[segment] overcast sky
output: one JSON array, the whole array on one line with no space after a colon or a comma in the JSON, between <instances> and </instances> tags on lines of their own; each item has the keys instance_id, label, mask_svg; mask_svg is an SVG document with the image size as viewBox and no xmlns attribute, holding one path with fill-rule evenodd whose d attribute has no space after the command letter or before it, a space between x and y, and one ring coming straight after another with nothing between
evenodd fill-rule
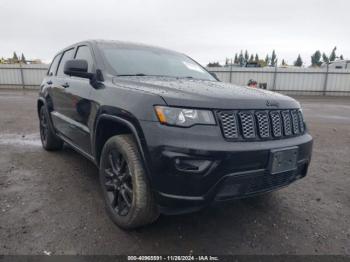
<instances>
[{"instance_id":1,"label":"overcast sky","mask_svg":"<svg viewBox=\"0 0 350 262\"><path fill-rule=\"evenodd\" d=\"M27 58L39 58L45 61L50 61L55 53L60 49L75 42L87 39L113 39L137 42L160 46L186 53L203 64L215 60L224 61L225 57L231 57L242 49L257 53L263 58L275 48L280 62L283 57L288 63L292 63L300 52L305 62L310 63L310 55L318 49L329 54L336 44L338 55L343 54L346 58L350 58L350 0L243 0L239 1L229 0L98 0L0 0L1 19L0 28L0 56L9 57L14 51L25 54Z\"/></svg>"}]
</instances>

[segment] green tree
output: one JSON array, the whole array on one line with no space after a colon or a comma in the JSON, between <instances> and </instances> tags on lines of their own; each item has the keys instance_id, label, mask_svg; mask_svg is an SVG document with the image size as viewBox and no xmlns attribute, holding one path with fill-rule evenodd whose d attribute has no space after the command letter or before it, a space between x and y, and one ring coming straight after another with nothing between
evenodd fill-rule
<instances>
[{"instance_id":1,"label":"green tree","mask_svg":"<svg viewBox=\"0 0 350 262\"><path fill-rule=\"evenodd\" d=\"M259 57L257 53L255 56L255 60L253 60L257 63L259 63Z\"/></svg>"},{"instance_id":2,"label":"green tree","mask_svg":"<svg viewBox=\"0 0 350 262\"><path fill-rule=\"evenodd\" d=\"M339 59L340 57L340 60L344 60L344 59L343 55L340 55Z\"/></svg>"},{"instance_id":3,"label":"green tree","mask_svg":"<svg viewBox=\"0 0 350 262\"><path fill-rule=\"evenodd\" d=\"M18 63L19 61L18 57L15 51L13 54L12 61L12 63Z\"/></svg>"},{"instance_id":4,"label":"green tree","mask_svg":"<svg viewBox=\"0 0 350 262\"><path fill-rule=\"evenodd\" d=\"M236 52L234 59L234 64L239 64L238 54Z\"/></svg>"},{"instance_id":5,"label":"green tree","mask_svg":"<svg viewBox=\"0 0 350 262\"><path fill-rule=\"evenodd\" d=\"M334 47L329 57L329 61L331 61L331 62L336 60L337 56L336 58L336 53L337 47Z\"/></svg>"},{"instance_id":6,"label":"green tree","mask_svg":"<svg viewBox=\"0 0 350 262\"><path fill-rule=\"evenodd\" d=\"M316 67L321 65L322 64L321 59L321 53L318 49L311 57L311 66L312 66Z\"/></svg>"},{"instance_id":7,"label":"green tree","mask_svg":"<svg viewBox=\"0 0 350 262\"><path fill-rule=\"evenodd\" d=\"M267 67L270 63L270 58L268 54L267 54L265 58L265 63Z\"/></svg>"},{"instance_id":8,"label":"green tree","mask_svg":"<svg viewBox=\"0 0 350 262\"><path fill-rule=\"evenodd\" d=\"M299 54L296 61L294 62L294 66L301 67L303 64L302 58L301 58L300 54Z\"/></svg>"},{"instance_id":9,"label":"green tree","mask_svg":"<svg viewBox=\"0 0 350 262\"><path fill-rule=\"evenodd\" d=\"M244 56L245 62L248 62L249 58L249 55L247 50L246 49Z\"/></svg>"},{"instance_id":10,"label":"green tree","mask_svg":"<svg viewBox=\"0 0 350 262\"><path fill-rule=\"evenodd\" d=\"M270 62L271 66L274 66L272 67L276 66L277 61L277 57L274 49L271 56L271 60Z\"/></svg>"},{"instance_id":11,"label":"green tree","mask_svg":"<svg viewBox=\"0 0 350 262\"><path fill-rule=\"evenodd\" d=\"M209 62L207 66L208 67L221 67L220 63L218 62Z\"/></svg>"},{"instance_id":12,"label":"green tree","mask_svg":"<svg viewBox=\"0 0 350 262\"><path fill-rule=\"evenodd\" d=\"M241 51L238 58L239 64L242 68L245 64L245 60L243 55L243 51Z\"/></svg>"},{"instance_id":13,"label":"green tree","mask_svg":"<svg viewBox=\"0 0 350 262\"><path fill-rule=\"evenodd\" d=\"M254 56L252 53L249 59L249 63L253 63L254 61Z\"/></svg>"},{"instance_id":14,"label":"green tree","mask_svg":"<svg viewBox=\"0 0 350 262\"><path fill-rule=\"evenodd\" d=\"M282 66L287 66L287 64L283 58L282 61Z\"/></svg>"},{"instance_id":15,"label":"green tree","mask_svg":"<svg viewBox=\"0 0 350 262\"><path fill-rule=\"evenodd\" d=\"M323 62L328 63L329 63L329 59L327 55L324 53L323 52L322 57Z\"/></svg>"},{"instance_id":16,"label":"green tree","mask_svg":"<svg viewBox=\"0 0 350 262\"><path fill-rule=\"evenodd\" d=\"M27 62L25 57L23 53L22 53L20 62L24 64L28 63Z\"/></svg>"}]
</instances>

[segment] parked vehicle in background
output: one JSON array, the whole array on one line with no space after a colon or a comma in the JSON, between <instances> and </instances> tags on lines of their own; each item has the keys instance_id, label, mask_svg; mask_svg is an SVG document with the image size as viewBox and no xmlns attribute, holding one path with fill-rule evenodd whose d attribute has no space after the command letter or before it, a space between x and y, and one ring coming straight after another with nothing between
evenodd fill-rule
<instances>
[{"instance_id":1,"label":"parked vehicle in background","mask_svg":"<svg viewBox=\"0 0 350 262\"><path fill-rule=\"evenodd\" d=\"M312 138L307 130L299 103L290 97L260 89L236 86L218 81L200 65L185 55L161 48L115 41L85 41L67 47L56 55L42 83L37 104L42 145L47 150L60 150L64 142L96 164L99 169L100 180L108 214L117 225L124 228L133 228L153 222L160 213L177 214L195 211L213 202L254 196L284 187L306 175L311 158Z\"/></svg>"},{"instance_id":2,"label":"parked vehicle in background","mask_svg":"<svg viewBox=\"0 0 350 262\"><path fill-rule=\"evenodd\" d=\"M245 67L250 68L260 68L261 66L261 64L257 62L247 62L245 65Z\"/></svg>"},{"instance_id":3,"label":"parked vehicle in background","mask_svg":"<svg viewBox=\"0 0 350 262\"><path fill-rule=\"evenodd\" d=\"M328 64L329 69L350 69L350 60L336 60L338 61L329 62L329 66ZM327 63L324 63L320 66L323 67L327 67Z\"/></svg>"}]
</instances>

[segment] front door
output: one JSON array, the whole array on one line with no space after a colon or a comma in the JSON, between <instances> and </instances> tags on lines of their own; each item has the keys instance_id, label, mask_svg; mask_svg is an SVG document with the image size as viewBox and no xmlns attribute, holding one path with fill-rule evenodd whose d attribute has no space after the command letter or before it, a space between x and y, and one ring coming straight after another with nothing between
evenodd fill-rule
<instances>
[{"instance_id":1,"label":"front door","mask_svg":"<svg viewBox=\"0 0 350 262\"><path fill-rule=\"evenodd\" d=\"M91 155L91 147L90 130L88 126L90 116L91 106L90 96L92 88L89 79L77 77L72 77L64 74L64 65L67 60L74 59L85 59L89 65L88 69L91 73L93 69L93 60L88 46L79 46L76 51L73 49L68 50L64 53L57 71L57 75L55 83L52 88L53 96L54 111L51 114L56 127L61 134L68 140L86 153Z\"/></svg>"}]
</instances>

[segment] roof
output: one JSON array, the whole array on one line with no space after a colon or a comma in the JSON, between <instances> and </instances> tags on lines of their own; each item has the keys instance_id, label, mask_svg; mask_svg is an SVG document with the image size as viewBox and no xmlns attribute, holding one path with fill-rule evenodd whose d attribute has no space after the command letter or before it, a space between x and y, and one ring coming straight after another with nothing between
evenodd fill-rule
<instances>
[{"instance_id":1,"label":"roof","mask_svg":"<svg viewBox=\"0 0 350 262\"><path fill-rule=\"evenodd\" d=\"M123 48L129 48L142 49L146 49L161 50L166 52L177 53L176 51L157 46L149 45L143 43L139 43L127 41L113 40L108 40L99 39L95 40L88 40L84 42L90 42L99 46L111 46Z\"/></svg>"},{"instance_id":2,"label":"roof","mask_svg":"<svg viewBox=\"0 0 350 262\"><path fill-rule=\"evenodd\" d=\"M82 44L86 44L89 43L93 45L102 46L106 46L104 47L111 46L123 48L148 49L159 50L160 50L164 52L176 53L180 53L166 48L165 48L149 45L147 45L142 43L138 43L126 41L112 40L95 39L91 39L89 40L81 41L73 44L62 49L57 53L59 53L63 52L63 51L75 46Z\"/></svg>"}]
</instances>

